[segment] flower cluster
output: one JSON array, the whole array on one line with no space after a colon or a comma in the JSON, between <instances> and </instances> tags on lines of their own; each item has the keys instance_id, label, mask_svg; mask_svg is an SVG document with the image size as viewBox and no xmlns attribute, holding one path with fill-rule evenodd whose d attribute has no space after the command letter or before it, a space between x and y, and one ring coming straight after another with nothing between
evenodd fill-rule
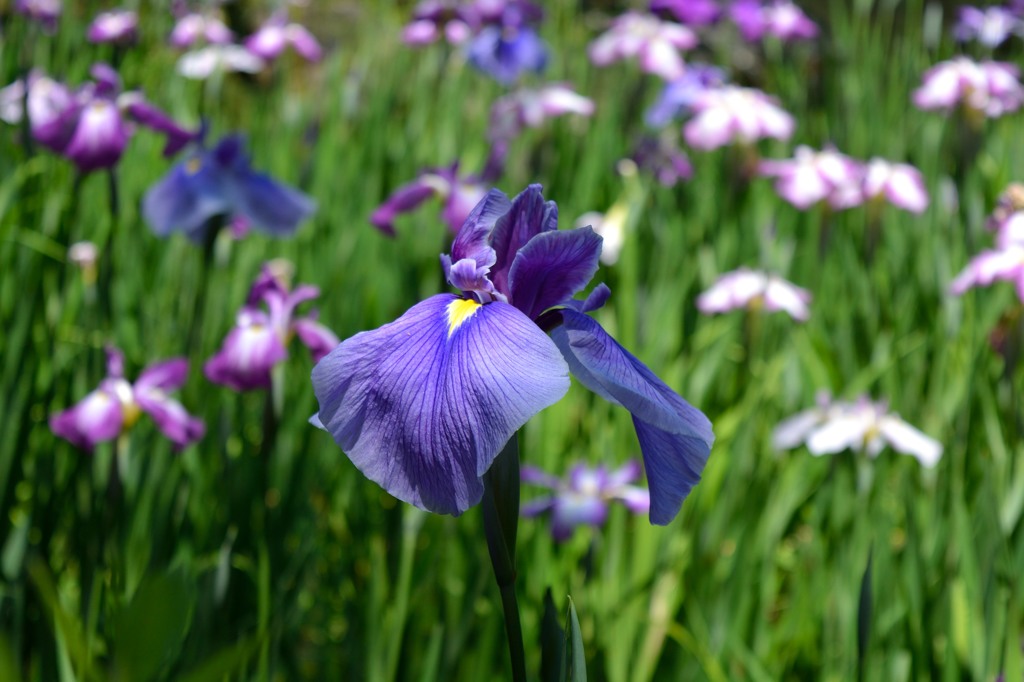
<instances>
[{"instance_id":1,"label":"flower cluster","mask_svg":"<svg viewBox=\"0 0 1024 682\"><path fill-rule=\"evenodd\" d=\"M317 321L315 312L301 317L295 316L295 310L302 303L319 297L319 289L309 285L301 285L290 291L285 283L288 274L274 264L266 264L252 286L245 304L237 314L235 326L226 337L219 352L204 364L204 373L209 380L237 391L270 388L272 367L288 358L287 346L295 335L309 350L314 362L318 362L339 343L337 336Z\"/></svg>"},{"instance_id":2,"label":"flower cluster","mask_svg":"<svg viewBox=\"0 0 1024 682\"><path fill-rule=\"evenodd\" d=\"M804 443L813 455L835 454L848 449L865 452L875 458L887 445L898 452L914 456L925 467L935 467L942 454L941 444L902 420L898 415L890 413L886 402L873 402L866 397L862 397L853 402L834 401L827 394L821 394L815 406L781 422L773 432L773 444L776 449L793 449Z\"/></svg>"},{"instance_id":3,"label":"flower cluster","mask_svg":"<svg viewBox=\"0 0 1024 682\"><path fill-rule=\"evenodd\" d=\"M168 392L176 390L184 384L188 373L188 363L183 357L155 363L145 369L133 384L124 378L124 355L116 348L107 348L107 376L95 390L74 406L50 417L50 428L56 435L90 452L99 443L115 439L134 425L143 412L150 415L162 433L179 449L202 438L206 428L202 421L190 415L179 402L168 396Z\"/></svg>"},{"instance_id":4,"label":"flower cluster","mask_svg":"<svg viewBox=\"0 0 1024 682\"><path fill-rule=\"evenodd\" d=\"M462 293L436 295L412 307L394 323L348 338L316 365L311 376L320 409L311 422L329 431L357 468L395 497L435 513L460 514L480 500L483 492L482 478L506 442L531 416L560 399L568 391L570 370L584 386L632 413L650 485L652 523L668 524L699 477L714 441L709 421L610 337L588 313L602 306L611 292L601 284L583 300L574 299L596 273L602 240L591 228L557 230L557 206L544 200L539 186L531 186L511 201L499 191L491 190L468 217L442 261L447 281Z\"/></svg>"},{"instance_id":5,"label":"flower cluster","mask_svg":"<svg viewBox=\"0 0 1024 682\"><path fill-rule=\"evenodd\" d=\"M92 80L75 90L38 72L31 73L26 80L19 80L0 91L0 118L11 124L19 123L26 114L21 103L27 99L27 113L30 131L35 140L72 161L83 172L112 167L119 161L133 132L132 121L166 135L165 156L174 155L198 135L184 128L150 103L137 91L122 92L120 79L116 71L106 64L96 64L91 69Z\"/></svg>"},{"instance_id":6,"label":"flower cluster","mask_svg":"<svg viewBox=\"0 0 1024 682\"><path fill-rule=\"evenodd\" d=\"M650 495L647 490L630 484L640 478L641 468L638 462L631 460L620 468L610 471L604 466L590 467L584 464L578 464L571 468L564 481L535 467L525 465L521 469L521 481L553 490L553 494L532 500L522 506L521 515L531 517L550 512L552 537L558 541L567 541L579 525L603 526L609 513L609 503L616 501L621 502L630 511L636 514L647 514L650 508Z\"/></svg>"},{"instance_id":7,"label":"flower cluster","mask_svg":"<svg viewBox=\"0 0 1024 682\"><path fill-rule=\"evenodd\" d=\"M815 38L818 33L818 26L791 0L733 0L727 11L715 0L650 0L651 11L671 15L684 24L696 27L712 24L726 16L733 22L743 38L749 41L759 41L768 36L783 41L788 41Z\"/></svg>"}]
</instances>

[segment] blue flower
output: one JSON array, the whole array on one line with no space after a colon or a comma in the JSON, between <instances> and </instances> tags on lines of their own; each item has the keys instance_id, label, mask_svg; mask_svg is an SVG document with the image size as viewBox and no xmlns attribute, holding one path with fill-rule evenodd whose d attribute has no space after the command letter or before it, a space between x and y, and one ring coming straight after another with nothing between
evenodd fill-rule
<instances>
[{"instance_id":1,"label":"blue flower","mask_svg":"<svg viewBox=\"0 0 1024 682\"><path fill-rule=\"evenodd\" d=\"M535 184L510 201L502 192L493 189L472 211L442 261L448 282L463 293L436 295L415 305L393 323L346 339L316 365L311 376L320 411L310 421L327 430L360 471L395 497L430 511L458 515L481 500L482 478L508 439L536 413L557 401L568 391L570 371L588 388L632 413L650 485L652 523L665 524L673 519L689 491L699 480L714 438L709 420L672 390L585 314L603 305L611 291L599 284L585 300L574 299L596 273L602 240L590 227L558 231L556 205L546 201Z\"/></svg>"},{"instance_id":2,"label":"blue flower","mask_svg":"<svg viewBox=\"0 0 1024 682\"><path fill-rule=\"evenodd\" d=\"M184 232L191 240L200 243L206 240L211 226L210 219L223 215L225 223L232 219L243 218L255 228L277 237L290 236L316 209L315 201L300 191L278 183L267 175L253 171L245 148L244 137L229 134L211 149L200 147L187 159L173 168L170 173L147 191L143 199L142 213L156 235L164 237L175 231Z\"/></svg>"},{"instance_id":3,"label":"blue flower","mask_svg":"<svg viewBox=\"0 0 1024 682\"><path fill-rule=\"evenodd\" d=\"M510 24L505 26L493 25L483 28L470 43L468 47L468 60L475 67L504 85L514 84L524 72L532 71L538 74L545 69L547 62L547 47L535 30L527 26Z\"/></svg>"}]
</instances>

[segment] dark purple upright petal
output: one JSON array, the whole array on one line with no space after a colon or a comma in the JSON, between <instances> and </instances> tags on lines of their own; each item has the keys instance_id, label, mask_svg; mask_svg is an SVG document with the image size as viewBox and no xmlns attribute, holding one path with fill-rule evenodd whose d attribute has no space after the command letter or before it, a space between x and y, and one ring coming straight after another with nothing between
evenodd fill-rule
<instances>
[{"instance_id":1,"label":"dark purple upright petal","mask_svg":"<svg viewBox=\"0 0 1024 682\"><path fill-rule=\"evenodd\" d=\"M434 195L436 188L426 182L422 178L418 179L401 186L389 196L387 200L374 211L369 220L376 227L388 236L395 236L394 220L397 215L412 210Z\"/></svg>"},{"instance_id":2,"label":"dark purple upright petal","mask_svg":"<svg viewBox=\"0 0 1024 682\"><path fill-rule=\"evenodd\" d=\"M491 189L469 214L452 244L451 261L456 262L466 258L474 260L479 264L486 262L493 264L494 253L489 243L489 237L500 219L509 212L512 205L507 196L499 190Z\"/></svg>"},{"instance_id":3,"label":"dark purple upright petal","mask_svg":"<svg viewBox=\"0 0 1024 682\"><path fill-rule=\"evenodd\" d=\"M276 181L263 173L249 172L234 178L233 189L235 204L235 211L249 219L256 228L277 237L288 236L295 232L299 225L316 211L316 204L313 199L300 191Z\"/></svg>"},{"instance_id":4,"label":"dark purple upright petal","mask_svg":"<svg viewBox=\"0 0 1024 682\"><path fill-rule=\"evenodd\" d=\"M483 490L481 478L512 434L536 413L560 399L568 389L567 368L557 349L535 324L510 305L498 302L485 305L450 295L436 295L412 307L395 322L345 340L313 369L312 380L320 408L317 419L332 435L359 470L397 498L433 512L459 515L480 500Z\"/></svg>"},{"instance_id":5,"label":"dark purple upright petal","mask_svg":"<svg viewBox=\"0 0 1024 682\"><path fill-rule=\"evenodd\" d=\"M166 157L172 156L198 137L198 131L189 131L178 124L168 115L148 102L141 95L127 98L126 109L129 116L141 124L151 129L166 134L166 143L162 153ZM128 93L125 97L135 93Z\"/></svg>"},{"instance_id":6,"label":"dark purple upright petal","mask_svg":"<svg viewBox=\"0 0 1024 682\"><path fill-rule=\"evenodd\" d=\"M491 279L498 291L508 294L508 274L517 253L531 239L542 232L557 230L558 209L554 201L544 201L541 185L534 184L529 186L512 200L511 206L495 222L489 240L495 252L495 262L491 270Z\"/></svg>"},{"instance_id":7,"label":"dark purple upright petal","mask_svg":"<svg viewBox=\"0 0 1024 682\"><path fill-rule=\"evenodd\" d=\"M563 324L552 331L551 336L568 363L573 375L588 388L612 403L623 406L632 413L640 441L651 492L651 522L662 526L673 519L688 491L699 479L714 440L710 422L704 414L690 405L606 333L596 321L571 309L560 310Z\"/></svg>"},{"instance_id":8,"label":"dark purple upright petal","mask_svg":"<svg viewBox=\"0 0 1024 682\"><path fill-rule=\"evenodd\" d=\"M562 231L556 230L542 233L530 240L516 255L508 274L509 302L534 321L546 309L564 302L586 287L598 269L598 260L601 252L602 238L588 226L576 229Z\"/></svg>"},{"instance_id":9,"label":"dark purple upright petal","mask_svg":"<svg viewBox=\"0 0 1024 682\"><path fill-rule=\"evenodd\" d=\"M209 219L230 212L233 205L227 193L225 173L207 154L195 156L177 165L162 179L148 190L143 198L142 207L143 216L156 235L164 238L174 231L183 231L192 241L201 242L206 238L204 229Z\"/></svg>"}]
</instances>

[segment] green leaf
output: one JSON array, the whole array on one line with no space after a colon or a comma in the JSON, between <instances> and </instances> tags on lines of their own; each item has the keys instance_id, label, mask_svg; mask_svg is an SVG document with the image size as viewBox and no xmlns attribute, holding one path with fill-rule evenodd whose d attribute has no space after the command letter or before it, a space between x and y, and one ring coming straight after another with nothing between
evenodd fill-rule
<instances>
[{"instance_id":1,"label":"green leaf","mask_svg":"<svg viewBox=\"0 0 1024 682\"><path fill-rule=\"evenodd\" d=\"M544 601L544 611L540 629L541 663L540 679L544 682L562 682L562 673L565 668L565 632L559 622L558 612L553 600L551 588L545 590Z\"/></svg>"},{"instance_id":2,"label":"green leaf","mask_svg":"<svg viewBox=\"0 0 1024 682\"><path fill-rule=\"evenodd\" d=\"M225 648L209 657L205 661L177 679L177 682L222 682L227 677L237 671L251 659L258 650L261 638L253 636L242 640L236 644Z\"/></svg>"},{"instance_id":3,"label":"green leaf","mask_svg":"<svg viewBox=\"0 0 1024 682\"><path fill-rule=\"evenodd\" d=\"M153 678L178 652L189 628L194 600L190 584L180 575L160 574L145 577L130 603L114 616L114 666L119 679L144 681Z\"/></svg>"},{"instance_id":4,"label":"green leaf","mask_svg":"<svg viewBox=\"0 0 1024 682\"><path fill-rule=\"evenodd\" d=\"M586 682L587 678L584 652L581 632L578 618L572 598L568 596L569 604L567 619L565 644L566 652L566 666L564 678L566 682Z\"/></svg>"}]
</instances>

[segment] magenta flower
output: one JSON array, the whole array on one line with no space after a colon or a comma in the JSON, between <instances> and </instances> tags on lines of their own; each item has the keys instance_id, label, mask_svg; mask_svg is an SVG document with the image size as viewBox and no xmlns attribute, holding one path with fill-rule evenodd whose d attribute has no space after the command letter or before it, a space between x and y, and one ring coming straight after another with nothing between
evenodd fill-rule
<instances>
[{"instance_id":1,"label":"magenta flower","mask_svg":"<svg viewBox=\"0 0 1024 682\"><path fill-rule=\"evenodd\" d=\"M725 85L718 88L705 90L698 95L692 106L695 115L684 127L684 135L687 143L692 147L703 150L712 150L732 143L749 144L763 138L788 139L792 134L795 124L793 118L778 106L775 99L756 89Z\"/></svg>"},{"instance_id":2,"label":"magenta flower","mask_svg":"<svg viewBox=\"0 0 1024 682\"><path fill-rule=\"evenodd\" d=\"M138 33L138 16L134 11L126 10L115 10L101 13L94 18L87 31L87 39L94 43L109 43L123 45L135 43Z\"/></svg>"},{"instance_id":3,"label":"magenta flower","mask_svg":"<svg viewBox=\"0 0 1024 682\"><path fill-rule=\"evenodd\" d=\"M214 45L231 43L234 37L232 33L224 23L220 17L210 14L190 13L178 19L168 39L172 46L181 49L188 48L201 41Z\"/></svg>"},{"instance_id":4,"label":"magenta flower","mask_svg":"<svg viewBox=\"0 0 1024 682\"><path fill-rule=\"evenodd\" d=\"M956 39L964 42L972 40L976 40L987 47L992 48L999 46L1014 34L1020 34L1024 28L1024 24L1018 16L1010 9L999 6L988 7L983 9L969 6L963 6L958 9L958 20L953 30Z\"/></svg>"},{"instance_id":5,"label":"magenta flower","mask_svg":"<svg viewBox=\"0 0 1024 682\"><path fill-rule=\"evenodd\" d=\"M685 64L679 52L695 48L698 42L696 34L689 28L680 24L661 20L654 15L628 12L614 19L610 29L591 44L588 51L591 61L597 66L606 66L616 61L637 57L643 71L657 75L670 81L680 78L685 70Z\"/></svg>"},{"instance_id":6,"label":"magenta flower","mask_svg":"<svg viewBox=\"0 0 1024 682\"><path fill-rule=\"evenodd\" d=\"M319 296L319 289L309 285L301 285L291 292L282 282L282 274L275 274L273 264L265 264L260 275L254 283L245 304L236 316L236 326L229 332L218 352L204 364L204 373L209 380L237 391L271 387L271 371L275 365L287 359L287 347L292 337L296 336L308 348L315 364L340 342L335 334L316 321L315 312L299 317L294 316L297 306Z\"/></svg>"},{"instance_id":7,"label":"magenta flower","mask_svg":"<svg viewBox=\"0 0 1024 682\"><path fill-rule=\"evenodd\" d=\"M15 12L41 24L47 31L51 32L55 30L62 11L62 0L14 0L14 8Z\"/></svg>"},{"instance_id":8,"label":"magenta flower","mask_svg":"<svg viewBox=\"0 0 1024 682\"><path fill-rule=\"evenodd\" d=\"M187 378L188 362L182 357L152 364L144 370L132 385L124 377L122 352L112 347L107 349L107 376L98 387L75 406L50 417L50 428L56 435L69 441L78 447L91 451L98 443L115 439L135 424L142 412L149 414L163 434L179 449L202 438L206 429L202 421L190 415L180 403L166 394L181 387Z\"/></svg>"},{"instance_id":9,"label":"magenta flower","mask_svg":"<svg viewBox=\"0 0 1024 682\"><path fill-rule=\"evenodd\" d=\"M403 28L402 41L409 45L419 46L435 42L443 36L449 44L457 45L466 42L479 28L480 17L473 6L461 3L456 0L423 0L416 5L413 14L413 20Z\"/></svg>"},{"instance_id":10,"label":"magenta flower","mask_svg":"<svg viewBox=\"0 0 1024 682\"><path fill-rule=\"evenodd\" d=\"M27 78L28 88L27 107L29 116L30 132L33 138L46 146L59 151L66 145L69 135L69 127L65 113L76 106L74 93L67 86L43 74L37 70L32 70ZM26 80L20 79L0 90L0 119L12 125L21 123L24 113Z\"/></svg>"},{"instance_id":11,"label":"magenta flower","mask_svg":"<svg viewBox=\"0 0 1024 682\"><path fill-rule=\"evenodd\" d=\"M593 101L577 93L567 84L551 83L536 89L521 88L498 99L491 108L488 137L494 141L508 141L514 139L526 128L535 128L540 126L549 118L570 114L589 116L595 111Z\"/></svg>"},{"instance_id":12,"label":"magenta flower","mask_svg":"<svg viewBox=\"0 0 1024 682\"><path fill-rule=\"evenodd\" d=\"M814 38L818 32L818 26L807 17L801 9L789 0L776 0L764 3L759 0L735 0L730 9L731 16L744 38L750 41L759 40L768 34L784 41Z\"/></svg>"},{"instance_id":13,"label":"magenta flower","mask_svg":"<svg viewBox=\"0 0 1024 682\"><path fill-rule=\"evenodd\" d=\"M873 402L864 396L853 403L833 402L819 397L818 407L800 413L780 423L773 432L773 444L780 449L789 449L804 443L813 455L835 454L848 449L865 452L875 458L887 445L898 452L914 456L925 468L935 467L942 454L942 445L890 412L885 401Z\"/></svg>"},{"instance_id":14,"label":"magenta flower","mask_svg":"<svg viewBox=\"0 0 1024 682\"><path fill-rule=\"evenodd\" d=\"M752 311L765 310L771 312L783 310L797 321L806 321L809 317L809 304L812 298L811 293L775 275L760 271L754 271L747 268L741 268L721 276L711 287L697 298L697 307L704 314L723 313L742 308Z\"/></svg>"},{"instance_id":15,"label":"magenta flower","mask_svg":"<svg viewBox=\"0 0 1024 682\"><path fill-rule=\"evenodd\" d=\"M938 64L924 74L922 86L913 93L914 104L921 109L941 109L950 110L959 105L977 117L995 118L1018 109L1024 101L1024 90L1018 80L1019 70L1015 65L1004 62L987 61L978 63L966 57L958 57Z\"/></svg>"},{"instance_id":16,"label":"magenta flower","mask_svg":"<svg viewBox=\"0 0 1024 682\"><path fill-rule=\"evenodd\" d=\"M33 137L42 144L73 161L82 172L111 167L118 162L133 131L131 120L166 135L164 156L172 156L196 137L196 132L186 130L150 103L138 91L122 92L118 74L106 64L95 64L90 71L95 80L74 91L44 76L33 74L29 77L28 109ZM23 112L12 107L13 115L3 118L9 122L20 119Z\"/></svg>"},{"instance_id":17,"label":"magenta flower","mask_svg":"<svg viewBox=\"0 0 1024 682\"><path fill-rule=\"evenodd\" d=\"M420 173L416 179L396 189L381 206L374 211L370 218L370 223L388 236L395 236L394 220L399 215L413 210L432 197L438 197L443 203L441 218L454 233L459 230L472 210L488 191L490 182L501 173L497 168L489 168L479 175L459 176L457 161L448 167L428 169Z\"/></svg>"},{"instance_id":18,"label":"magenta flower","mask_svg":"<svg viewBox=\"0 0 1024 682\"><path fill-rule=\"evenodd\" d=\"M866 200L871 201L886 200L896 206L917 214L921 213L928 207L929 199L922 175L919 170L909 164L896 164L876 157L869 161L863 175L863 194Z\"/></svg>"},{"instance_id":19,"label":"magenta flower","mask_svg":"<svg viewBox=\"0 0 1024 682\"><path fill-rule=\"evenodd\" d=\"M797 147L793 160L764 160L759 165L759 171L762 175L776 178L775 189L781 197L799 209L805 210L826 199L833 208L846 208L861 203L863 199L861 186L863 175L863 169L860 163L832 148L817 151L802 145Z\"/></svg>"},{"instance_id":20,"label":"magenta flower","mask_svg":"<svg viewBox=\"0 0 1024 682\"><path fill-rule=\"evenodd\" d=\"M711 24L718 20L722 13L722 9L716 0L651 0L649 7L652 12L662 13L669 12L681 23L690 26L702 26Z\"/></svg>"},{"instance_id":21,"label":"magenta flower","mask_svg":"<svg viewBox=\"0 0 1024 682\"><path fill-rule=\"evenodd\" d=\"M984 251L969 262L968 266L951 282L950 291L955 295L960 295L970 288L989 285L998 280L1014 282L1019 299L1024 303L1024 242L1006 242L996 249Z\"/></svg>"},{"instance_id":22,"label":"magenta flower","mask_svg":"<svg viewBox=\"0 0 1024 682\"><path fill-rule=\"evenodd\" d=\"M602 526L607 519L610 501L620 501L634 514L647 514L650 508L650 495L647 490L629 484L639 478L641 471L639 462L632 460L619 468L609 472L602 464L593 469L584 464L578 464L571 469L566 479L561 480L535 467L525 465L521 469L521 478L523 482L548 488L555 492L551 495L535 499L523 505L521 512L522 516L531 517L551 511L551 535L558 541L568 540L579 525Z\"/></svg>"},{"instance_id":23,"label":"magenta flower","mask_svg":"<svg viewBox=\"0 0 1024 682\"><path fill-rule=\"evenodd\" d=\"M308 61L315 62L322 58L322 50L316 38L302 25L288 22L287 17L284 13L278 12L273 15L252 35L245 40L245 47L249 52L265 60L270 61L276 59L284 50L290 44L295 52Z\"/></svg>"}]
</instances>

